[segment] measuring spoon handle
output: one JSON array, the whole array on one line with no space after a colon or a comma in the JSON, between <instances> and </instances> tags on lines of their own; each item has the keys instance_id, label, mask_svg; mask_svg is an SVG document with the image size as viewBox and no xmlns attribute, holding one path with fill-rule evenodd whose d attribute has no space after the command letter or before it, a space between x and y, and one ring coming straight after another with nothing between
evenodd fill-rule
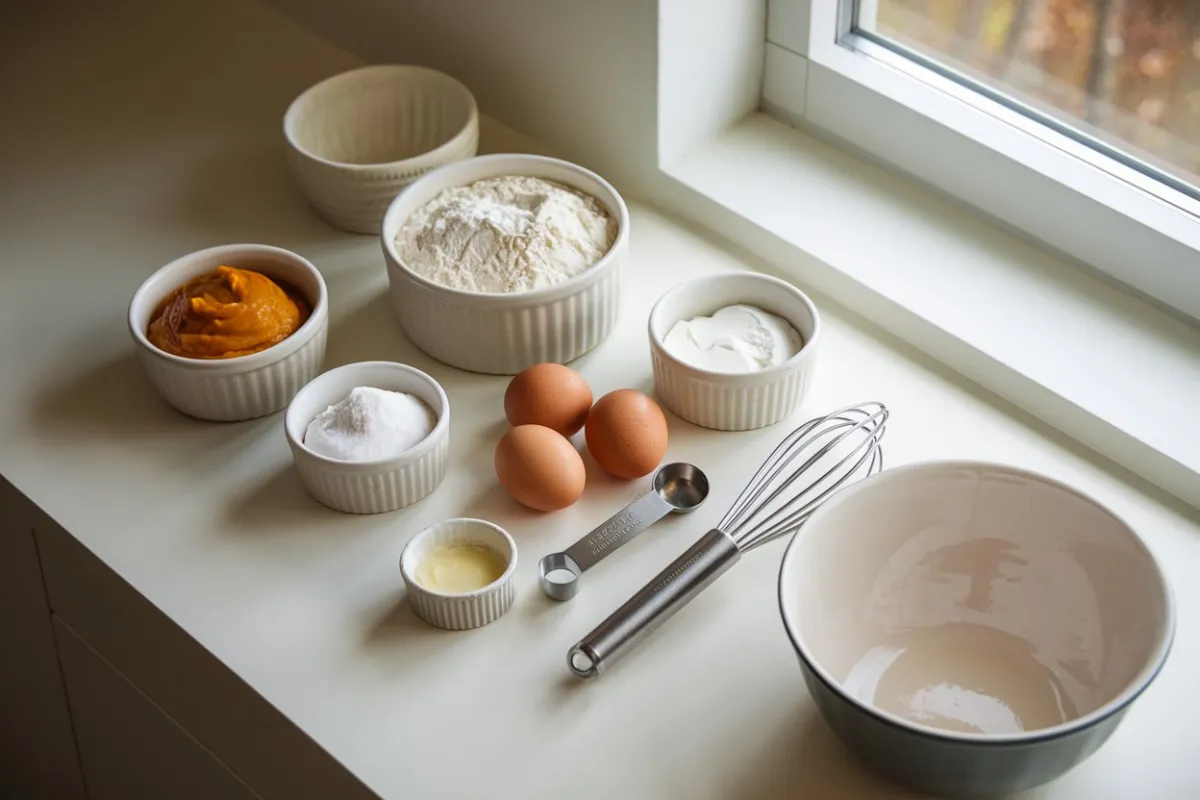
<instances>
[{"instance_id":1,"label":"measuring spoon handle","mask_svg":"<svg viewBox=\"0 0 1200 800\"><path fill-rule=\"evenodd\" d=\"M656 492L652 491L638 498L587 535L564 551L578 566L581 571L585 571L609 554L670 513L674 508Z\"/></svg>"},{"instance_id":2,"label":"measuring spoon handle","mask_svg":"<svg viewBox=\"0 0 1200 800\"><path fill-rule=\"evenodd\" d=\"M739 560L741 554L735 542L725 533L714 528L568 651L568 667L578 677L596 677L667 620Z\"/></svg>"}]
</instances>

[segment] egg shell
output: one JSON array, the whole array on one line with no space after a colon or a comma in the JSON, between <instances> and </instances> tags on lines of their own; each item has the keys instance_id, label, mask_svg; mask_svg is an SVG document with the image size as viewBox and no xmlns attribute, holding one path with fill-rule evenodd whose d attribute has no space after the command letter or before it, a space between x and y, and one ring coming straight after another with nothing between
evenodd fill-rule
<instances>
[{"instance_id":1,"label":"egg shell","mask_svg":"<svg viewBox=\"0 0 1200 800\"><path fill-rule=\"evenodd\" d=\"M607 394L598 400L589 413L584 432L589 450L599 465L614 476L625 479L637 478L648 474L656 468L666 453L668 445L668 426L662 410L651 398L635 390L623 389Z\"/></svg>"},{"instance_id":2,"label":"egg shell","mask_svg":"<svg viewBox=\"0 0 1200 800\"><path fill-rule=\"evenodd\" d=\"M516 375L509 383L504 398L504 407L507 420L514 426L533 424L550 428L565 436L571 436L583 427L593 401L593 394L585 379L578 373L566 366L554 363L542 363L528 368Z\"/></svg>"},{"instance_id":3,"label":"egg shell","mask_svg":"<svg viewBox=\"0 0 1200 800\"><path fill-rule=\"evenodd\" d=\"M500 483L512 498L523 505L539 511L551 511L563 509L575 503L583 492L586 480L586 471L580 454L564 436L549 428L537 425L520 425L509 430L497 444L494 457L495 472Z\"/></svg>"}]
</instances>

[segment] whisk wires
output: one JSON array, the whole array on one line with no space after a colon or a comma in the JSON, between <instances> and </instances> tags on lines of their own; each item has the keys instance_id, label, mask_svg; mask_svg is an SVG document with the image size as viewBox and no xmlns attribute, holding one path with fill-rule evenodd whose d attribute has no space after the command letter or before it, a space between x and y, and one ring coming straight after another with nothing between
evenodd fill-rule
<instances>
[{"instance_id":1,"label":"whisk wires","mask_svg":"<svg viewBox=\"0 0 1200 800\"><path fill-rule=\"evenodd\" d=\"M876 473L882 468L883 456L880 440L885 430L889 410L881 403L875 401L849 406L805 423L786 436L758 469L717 527L728 534L743 552L796 531L824 500L850 481Z\"/></svg>"}]
</instances>

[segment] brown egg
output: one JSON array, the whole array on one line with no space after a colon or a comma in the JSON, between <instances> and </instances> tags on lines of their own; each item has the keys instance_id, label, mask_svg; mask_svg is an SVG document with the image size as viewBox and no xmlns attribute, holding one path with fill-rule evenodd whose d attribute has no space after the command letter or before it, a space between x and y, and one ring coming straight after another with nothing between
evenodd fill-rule
<instances>
[{"instance_id":1,"label":"brown egg","mask_svg":"<svg viewBox=\"0 0 1200 800\"><path fill-rule=\"evenodd\" d=\"M527 368L512 379L505 393L504 406L507 419L514 426L532 424L547 427L565 436L571 436L583 427L593 400L591 389L583 377L573 370L561 364L543 363Z\"/></svg>"},{"instance_id":2,"label":"brown egg","mask_svg":"<svg viewBox=\"0 0 1200 800\"><path fill-rule=\"evenodd\" d=\"M635 390L624 389L612 392L600 398L592 408L587 418L585 434L588 448L599 465L617 478L631 479L647 475L657 467L666 452L668 444L668 428L663 412L652 399Z\"/></svg>"},{"instance_id":3,"label":"brown egg","mask_svg":"<svg viewBox=\"0 0 1200 800\"><path fill-rule=\"evenodd\" d=\"M509 430L497 444L494 457L495 471L500 483L514 500L530 508L541 511L553 511L568 507L578 500L584 489L586 478L585 468L580 454L570 442L560 434L546 427L537 425L520 425Z\"/></svg>"}]
</instances>

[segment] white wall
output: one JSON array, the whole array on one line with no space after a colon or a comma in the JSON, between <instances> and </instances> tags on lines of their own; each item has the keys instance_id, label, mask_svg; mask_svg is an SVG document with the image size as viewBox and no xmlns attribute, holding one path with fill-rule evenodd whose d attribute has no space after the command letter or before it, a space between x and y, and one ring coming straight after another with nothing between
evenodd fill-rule
<instances>
[{"instance_id":1,"label":"white wall","mask_svg":"<svg viewBox=\"0 0 1200 800\"><path fill-rule=\"evenodd\" d=\"M762 91L767 12L767 4L762 0L660 0L658 54L659 164L665 167L677 162L695 148L706 143L759 107Z\"/></svg>"},{"instance_id":2,"label":"white wall","mask_svg":"<svg viewBox=\"0 0 1200 800\"><path fill-rule=\"evenodd\" d=\"M656 165L657 0L262 0L315 33L370 62L420 63L454 75L470 88L485 113L619 183L635 188Z\"/></svg>"},{"instance_id":3,"label":"white wall","mask_svg":"<svg viewBox=\"0 0 1200 800\"><path fill-rule=\"evenodd\" d=\"M757 108L760 99L766 18L766 0L261 0L319 36L370 62L421 63L456 76L473 91L484 113L611 179L625 190L662 199L660 163L674 161Z\"/></svg>"}]
</instances>

